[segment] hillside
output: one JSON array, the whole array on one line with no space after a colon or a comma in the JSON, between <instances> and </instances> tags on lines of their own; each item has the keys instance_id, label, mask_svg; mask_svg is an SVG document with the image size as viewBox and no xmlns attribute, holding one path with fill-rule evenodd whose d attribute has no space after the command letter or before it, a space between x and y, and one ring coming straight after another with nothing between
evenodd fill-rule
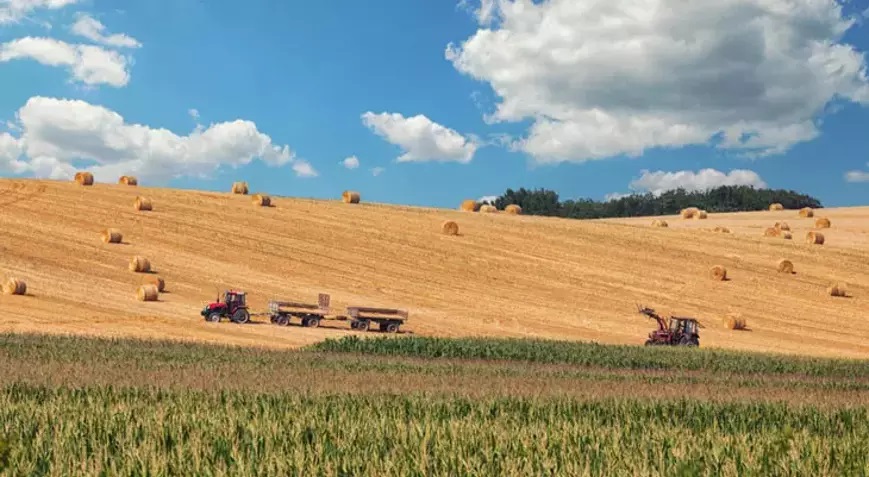
<instances>
[{"instance_id":1,"label":"hillside","mask_svg":"<svg viewBox=\"0 0 869 477\"><path fill-rule=\"evenodd\" d=\"M637 302L673 314L697 316L707 327L701 333L701 346L852 357L869 356L869 207L818 210L834 224L824 231L826 245L809 247L802 239L814 221L797 217L796 211L713 214L706 220L686 221L669 216L670 229L650 228L648 219L577 220L366 204L346 204L339 202L273 197L274 208L253 207L250 196L104 184L85 187L69 182L0 179L0 277L13 276L27 280L29 296L0 296L0 331L31 331L188 339L287 348L352 333L346 322L327 322L319 329L252 324L245 326L204 323L198 311L221 290L231 286L248 291L253 310L263 310L269 298L315 301L318 292L331 293L333 306L362 305L407 308L411 313L407 329L418 335L455 336L530 336L641 345L653 323L635 312ZM168 286L158 303L136 302L134 290L144 277L127 270L128 259L137 254L147 257ZM777 220L789 221L795 240L764 238L761 232ZM720 323L726 312L741 312L751 331L728 331ZM823 289L833 280L846 281L850 297L826 297ZM125 244L103 244L99 232L108 226L122 230ZM708 278L708 268L716 263L727 267L731 281L717 282ZM137 213L132 206L137 194L153 198L154 211ZM446 218L458 221L461 236L442 236L440 226ZM797 274L775 273L778 258L793 260ZM719 225L731 227L734 234L720 234L701 230Z\"/></svg>"}]
</instances>

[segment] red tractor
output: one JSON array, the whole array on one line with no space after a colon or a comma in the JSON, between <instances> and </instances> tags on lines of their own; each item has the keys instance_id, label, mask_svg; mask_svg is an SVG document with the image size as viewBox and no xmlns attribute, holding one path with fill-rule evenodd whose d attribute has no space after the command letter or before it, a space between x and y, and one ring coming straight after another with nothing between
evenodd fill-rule
<instances>
[{"instance_id":1,"label":"red tractor","mask_svg":"<svg viewBox=\"0 0 869 477\"><path fill-rule=\"evenodd\" d=\"M201 313L205 320L211 322L219 322L223 319L227 318L232 322L241 324L246 323L250 320L250 313L248 310L246 302L246 293L242 291L232 290L228 290L224 292L224 301L221 303L219 294L216 301L205 306Z\"/></svg>"},{"instance_id":2,"label":"red tractor","mask_svg":"<svg viewBox=\"0 0 869 477\"><path fill-rule=\"evenodd\" d=\"M638 311L657 322L659 328L649 333L645 346L650 346L682 346L695 347L699 346L699 329L703 327L696 319L685 317L670 317L668 321L658 315L652 308L642 307L638 306Z\"/></svg>"}]
</instances>

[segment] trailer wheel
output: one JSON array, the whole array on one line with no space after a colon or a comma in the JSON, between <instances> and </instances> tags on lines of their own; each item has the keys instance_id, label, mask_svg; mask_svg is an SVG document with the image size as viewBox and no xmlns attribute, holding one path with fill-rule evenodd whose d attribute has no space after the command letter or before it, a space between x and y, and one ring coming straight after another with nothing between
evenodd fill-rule
<instances>
[{"instance_id":1,"label":"trailer wheel","mask_svg":"<svg viewBox=\"0 0 869 477\"><path fill-rule=\"evenodd\" d=\"M397 332L399 328L399 324L394 322L389 322L391 323L386 324L385 331L388 333L395 333Z\"/></svg>"},{"instance_id":2,"label":"trailer wheel","mask_svg":"<svg viewBox=\"0 0 869 477\"><path fill-rule=\"evenodd\" d=\"M357 324L357 329L361 331L368 331L369 327L369 321L367 320L359 320Z\"/></svg>"},{"instance_id":3,"label":"trailer wheel","mask_svg":"<svg viewBox=\"0 0 869 477\"><path fill-rule=\"evenodd\" d=\"M289 317L285 315L278 315L274 320L275 323L281 326L288 326L290 321Z\"/></svg>"},{"instance_id":4,"label":"trailer wheel","mask_svg":"<svg viewBox=\"0 0 869 477\"><path fill-rule=\"evenodd\" d=\"M316 316L310 316L312 317L308 317L305 326L315 328L319 326L319 318Z\"/></svg>"}]
</instances>

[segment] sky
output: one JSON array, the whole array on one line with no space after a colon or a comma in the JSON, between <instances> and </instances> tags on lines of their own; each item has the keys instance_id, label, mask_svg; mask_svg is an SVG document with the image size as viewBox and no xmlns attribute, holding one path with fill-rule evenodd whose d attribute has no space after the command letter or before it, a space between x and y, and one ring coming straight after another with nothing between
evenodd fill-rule
<instances>
[{"instance_id":1,"label":"sky","mask_svg":"<svg viewBox=\"0 0 869 477\"><path fill-rule=\"evenodd\" d=\"M142 185L228 191L233 181L247 180L252 193L337 199L345 188L360 191L363 201L454 208L464 199L496 196L511 188L545 188L557 191L562 199L601 199L682 187L695 191L726 184L798 190L819 198L825 206L869 205L869 82L865 52L869 46L869 0L457 0L297 1L155 0L128 2L101 0L0 0L0 177L28 177L70 180L78 169L93 172L97 181L115 182L120 175L136 175Z\"/></svg>"}]
</instances>

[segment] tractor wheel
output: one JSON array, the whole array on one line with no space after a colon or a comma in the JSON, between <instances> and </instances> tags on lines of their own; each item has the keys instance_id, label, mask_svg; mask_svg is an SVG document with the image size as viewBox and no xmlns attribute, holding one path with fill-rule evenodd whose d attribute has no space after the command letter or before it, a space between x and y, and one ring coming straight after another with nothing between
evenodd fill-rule
<instances>
[{"instance_id":1,"label":"tractor wheel","mask_svg":"<svg viewBox=\"0 0 869 477\"><path fill-rule=\"evenodd\" d=\"M694 342L696 341L691 338L687 337L685 337L680 340L679 344L683 346L694 347L698 346L700 342Z\"/></svg>"},{"instance_id":2,"label":"tractor wheel","mask_svg":"<svg viewBox=\"0 0 869 477\"><path fill-rule=\"evenodd\" d=\"M216 323L221 321L221 315L218 313L211 313L206 317L206 321L210 322L214 322Z\"/></svg>"},{"instance_id":3,"label":"tractor wheel","mask_svg":"<svg viewBox=\"0 0 869 477\"><path fill-rule=\"evenodd\" d=\"M651 346L655 345L655 342L653 340L649 339L650 340L646 340L645 345L646 346Z\"/></svg>"},{"instance_id":4,"label":"tractor wheel","mask_svg":"<svg viewBox=\"0 0 869 477\"><path fill-rule=\"evenodd\" d=\"M232 321L238 324L242 324L246 323L250 320L250 316L249 312L245 309L238 309L232 316Z\"/></svg>"},{"instance_id":5,"label":"tractor wheel","mask_svg":"<svg viewBox=\"0 0 869 477\"><path fill-rule=\"evenodd\" d=\"M399 328L399 324L397 323L391 322L386 325L385 330L388 333L395 333L397 332Z\"/></svg>"},{"instance_id":6,"label":"tractor wheel","mask_svg":"<svg viewBox=\"0 0 869 477\"><path fill-rule=\"evenodd\" d=\"M366 320L362 320L357 322L357 329L364 332L369 330L369 322Z\"/></svg>"}]
</instances>

